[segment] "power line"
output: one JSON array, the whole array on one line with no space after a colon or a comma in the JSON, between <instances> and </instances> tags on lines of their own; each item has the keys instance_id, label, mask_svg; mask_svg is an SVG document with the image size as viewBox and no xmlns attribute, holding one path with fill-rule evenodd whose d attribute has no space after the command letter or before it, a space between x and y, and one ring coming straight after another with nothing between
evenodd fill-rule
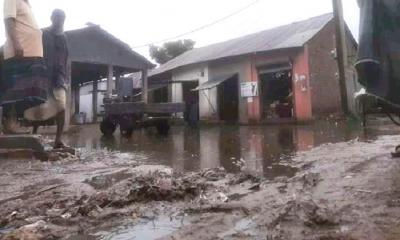
<instances>
[{"instance_id":1,"label":"power line","mask_svg":"<svg viewBox=\"0 0 400 240\"><path fill-rule=\"evenodd\" d=\"M232 13L217 20L199 27L190 31L171 37L162 40L154 41L154 42L138 46L133 47L133 49L146 47L152 45L169 41L186 36L187 35L203 30L217 24L226 20L246 10L254 5L260 1L261 0L255 0L255 1Z\"/></svg>"}]
</instances>

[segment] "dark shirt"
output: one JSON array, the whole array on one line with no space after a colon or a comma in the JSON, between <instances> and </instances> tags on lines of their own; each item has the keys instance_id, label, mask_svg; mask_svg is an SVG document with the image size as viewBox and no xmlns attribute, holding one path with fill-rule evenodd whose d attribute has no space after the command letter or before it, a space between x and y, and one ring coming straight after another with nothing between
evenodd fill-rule
<instances>
[{"instance_id":1,"label":"dark shirt","mask_svg":"<svg viewBox=\"0 0 400 240\"><path fill-rule=\"evenodd\" d=\"M61 87L66 88L67 80L67 69L68 51L67 42L65 34L58 35L53 32L51 28L43 29L43 36L44 58L47 67L49 79L50 79L53 88L59 88Z\"/></svg>"}]
</instances>

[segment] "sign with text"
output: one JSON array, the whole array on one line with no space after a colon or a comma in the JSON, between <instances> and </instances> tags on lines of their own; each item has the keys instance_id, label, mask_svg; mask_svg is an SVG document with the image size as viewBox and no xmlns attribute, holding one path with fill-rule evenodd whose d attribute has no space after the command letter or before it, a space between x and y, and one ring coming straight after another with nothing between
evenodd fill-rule
<instances>
[{"instance_id":1,"label":"sign with text","mask_svg":"<svg viewBox=\"0 0 400 240\"><path fill-rule=\"evenodd\" d=\"M245 83L241 83L241 96L244 97L257 97L258 95L258 82L243 82Z\"/></svg>"}]
</instances>

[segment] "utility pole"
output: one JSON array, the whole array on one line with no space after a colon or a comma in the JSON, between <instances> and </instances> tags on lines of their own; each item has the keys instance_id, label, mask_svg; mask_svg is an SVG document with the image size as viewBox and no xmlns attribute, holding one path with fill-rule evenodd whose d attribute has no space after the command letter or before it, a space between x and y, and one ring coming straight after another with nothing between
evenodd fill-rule
<instances>
[{"instance_id":1,"label":"utility pole","mask_svg":"<svg viewBox=\"0 0 400 240\"><path fill-rule=\"evenodd\" d=\"M344 114L347 114L349 111L347 94L346 77L346 72L348 64L348 54L346 40L345 23L343 15L343 9L342 0L332 0L333 4L334 18L336 30L336 48L338 65L339 73L339 81L341 96L342 109Z\"/></svg>"}]
</instances>

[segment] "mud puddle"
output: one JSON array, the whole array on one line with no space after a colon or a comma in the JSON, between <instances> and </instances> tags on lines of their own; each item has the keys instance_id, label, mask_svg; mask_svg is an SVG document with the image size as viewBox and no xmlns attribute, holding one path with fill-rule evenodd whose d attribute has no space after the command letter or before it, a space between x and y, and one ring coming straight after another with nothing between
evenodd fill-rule
<instances>
[{"instance_id":1,"label":"mud puddle","mask_svg":"<svg viewBox=\"0 0 400 240\"><path fill-rule=\"evenodd\" d=\"M0 235L3 234L8 234L14 231L15 230L17 229L13 228L0 228Z\"/></svg>"},{"instance_id":2,"label":"mud puddle","mask_svg":"<svg viewBox=\"0 0 400 240\"><path fill-rule=\"evenodd\" d=\"M116 228L115 228L110 231L105 231L99 232L93 235L96 239L103 240L127 240L142 239L153 240L161 238L169 235L174 232L178 230L189 223L189 218L181 217L175 217L162 216L152 219L147 219L143 218L137 222L129 224Z\"/></svg>"}]
</instances>

